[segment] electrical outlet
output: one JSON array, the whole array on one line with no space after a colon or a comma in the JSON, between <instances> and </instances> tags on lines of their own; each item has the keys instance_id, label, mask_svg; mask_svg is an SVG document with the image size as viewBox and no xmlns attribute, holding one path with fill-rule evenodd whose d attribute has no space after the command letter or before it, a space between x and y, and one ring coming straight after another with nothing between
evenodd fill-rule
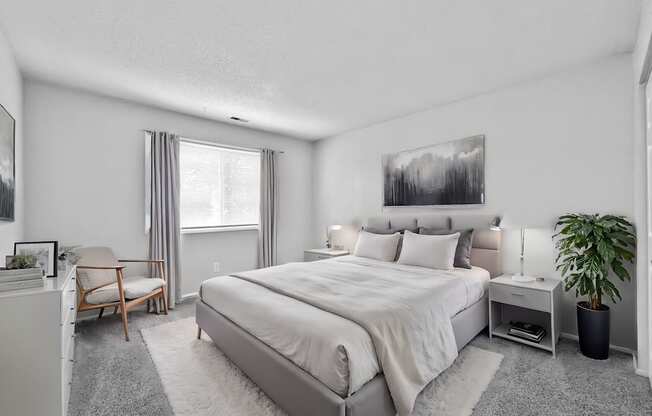
<instances>
[{"instance_id":1,"label":"electrical outlet","mask_svg":"<svg viewBox=\"0 0 652 416\"><path fill-rule=\"evenodd\" d=\"M217 273L218 272L220 271L220 263L218 262L214 262L213 265L213 272Z\"/></svg>"}]
</instances>

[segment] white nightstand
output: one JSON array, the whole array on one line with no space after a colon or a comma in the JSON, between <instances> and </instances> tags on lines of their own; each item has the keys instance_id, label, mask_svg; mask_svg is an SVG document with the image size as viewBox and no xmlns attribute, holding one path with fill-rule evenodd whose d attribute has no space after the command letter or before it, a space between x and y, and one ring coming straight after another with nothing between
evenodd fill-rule
<instances>
[{"instance_id":1,"label":"white nightstand","mask_svg":"<svg viewBox=\"0 0 652 416\"><path fill-rule=\"evenodd\" d=\"M556 357L556 344L559 338L561 323L561 280L547 278L542 282L536 282L522 283L513 281L510 275L503 275L491 280L489 286L489 337L496 336L552 352L553 356ZM542 326L546 330L546 334L540 343L533 342L509 335L508 333L510 321L520 321L532 323Z\"/></svg>"},{"instance_id":2,"label":"white nightstand","mask_svg":"<svg viewBox=\"0 0 652 416\"><path fill-rule=\"evenodd\" d=\"M308 262L327 259L335 257L344 256L349 254L349 250L339 250L323 248L316 249L312 249L304 251L304 261Z\"/></svg>"}]
</instances>

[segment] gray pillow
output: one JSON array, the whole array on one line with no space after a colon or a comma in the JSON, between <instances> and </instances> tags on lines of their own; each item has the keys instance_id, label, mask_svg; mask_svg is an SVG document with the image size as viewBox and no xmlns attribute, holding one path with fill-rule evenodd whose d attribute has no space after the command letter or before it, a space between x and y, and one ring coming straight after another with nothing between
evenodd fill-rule
<instances>
[{"instance_id":1,"label":"gray pillow","mask_svg":"<svg viewBox=\"0 0 652 416\"><path fill-rule=\"evenodd\" d=\"M370 233L377 234L393 234L397 232L404 234L404 233L406 229L382 229L373 227L362 227L362 231L363 230ZM418 229L407 229L409 231L414 233L418 233Z\"/></svg>"},{"instance_id":2,"label":"gray pillow","mask_svg":"<svg viewBox=\"0 0 652 416\"><path fill-rule=\"evenodd\" d=\"M440 235L453 234L459 231L460 236L457 244L454 261L454 266L462 268L470 269L472 268L470 260L474 229L458 230L446 230L421 227L419 229L419 234L430 235Z\"/></svg>"}]
</instances>

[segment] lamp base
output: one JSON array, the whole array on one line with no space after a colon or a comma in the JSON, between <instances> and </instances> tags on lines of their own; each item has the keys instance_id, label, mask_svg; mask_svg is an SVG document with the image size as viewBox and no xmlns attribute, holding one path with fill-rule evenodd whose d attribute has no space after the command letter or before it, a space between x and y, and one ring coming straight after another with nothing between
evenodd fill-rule
<instances>
[{"instance_id":1,"label":"lamp base","mask_svg":"<svg viewBox=\"0 0 652 416\"><path fill-rule=\"evenodd\" d=\"M531 276L517 274L513 274L515 275L512 275L512 280L516 282L525 283L533 282L537 279L535 277Z\"/></svg>"}]
</instances>

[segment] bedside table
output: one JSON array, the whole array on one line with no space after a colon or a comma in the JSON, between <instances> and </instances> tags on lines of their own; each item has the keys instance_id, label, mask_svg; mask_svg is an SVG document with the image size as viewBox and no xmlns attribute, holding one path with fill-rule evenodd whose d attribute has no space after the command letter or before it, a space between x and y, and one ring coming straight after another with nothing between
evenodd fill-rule
<instances>
[{"instance_id":1,"label":"bedside table","mask_svg":"<svg viewBox=\"0 0 652 416\"><path fill-rule=\"evenodd\" d=\"M489 338L496 336L534 347L550 351L556 358L556 344L559 338L561 325L561 281L556 279L547 279L542 282L534 282L522 283L513 281L510 275L503 275L489 281ZM546 334L540 343L530 341L509 335L510 321L519 321L533 323L541 326L546 330Z\"/></svg>"},{"instance_id":2,"label":"bedside table","mask_svg":"<svg viewBox=\"0 0 652 416\"><path fill-rule=\"evenodd\" d=\"M304 250L304 261L308 262L327 259L335 257L344 256L349 254L349 250L339 250L324 248L320 248L316 249Z\"/></svg>"}]
</instances>

